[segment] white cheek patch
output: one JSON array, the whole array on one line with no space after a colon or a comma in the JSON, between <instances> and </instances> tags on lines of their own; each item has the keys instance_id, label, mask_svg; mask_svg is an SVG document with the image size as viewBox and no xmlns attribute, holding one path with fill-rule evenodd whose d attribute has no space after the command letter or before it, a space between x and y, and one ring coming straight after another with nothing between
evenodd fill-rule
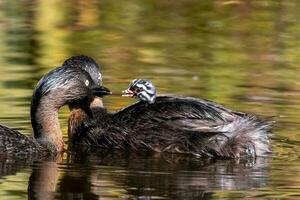
<instances>
[{"instance_id":1,"label":"white cheek patch","mask_svg":"<svg viewBox=\"0 0 300 200\"><path fill-rule=\"evenodd\" d=\"M141 99L141 100L146 101L149 103L154 103L155 99L155 95L151 95L148 93L144 91L142 92L137 96Z\"/></svg>"},{"instance_id":2,"label":"white cheek patch","mask_svg":"<svg viewBox=\"0 0 300 200\"><path fill-rule=\"evenodd\" d=\"M137 87L142 88L143 88L143 91L145 91L150 94L154 94L155 92L153 89L152 91L150 87L150 89L146 86L143 84L136 84Z\"/></svg>"},{"instance_id":3,"label":"white cheek patch","mask_svg":"<svg viewBox=\"0 0 300 200\"><path fill-rule=\"evenodd\" d=\"M146 82L145 85L150 86L152 85L148 82Z\"/></svg>"},{"instance_id":4,"label":"white cheek patch","mask_svg":"<svg viewBox=\"0 0 300 200\"><path fill-rule=\"evenodd\" d=\"M135 85L139 88L143 88L144 91L147 91L147 87L143 84L137 84Z\"/></svg>"},{"instance_id":5,"label":"white cheek patch","mask_svg":"<svg viewBox=\"0 0 300 200\"><path fill-rule=\"evenodd\" d=\"M144 101L148 101L149 98L150 100L150 95L144 91L140 93L139 93L138 97L142 100Z\"/></svg>"},{"instance_id":6,"label":"white cheek patch","mask_svg":"<svg viewBox=\"0 0 300 200\"><path fill-rule=\"evenodd\" d=\"M86 80L85 83L86 86L90 85L89 84L89 80Z\"/></svg>"}]
</instances>

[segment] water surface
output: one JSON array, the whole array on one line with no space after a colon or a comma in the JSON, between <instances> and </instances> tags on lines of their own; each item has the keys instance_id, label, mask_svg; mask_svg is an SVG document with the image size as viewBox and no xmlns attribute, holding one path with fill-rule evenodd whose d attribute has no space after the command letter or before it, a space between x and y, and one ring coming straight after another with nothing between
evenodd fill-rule
<instances>
[{"instance_id":1,"label":"water surface","mask_svg":"<svg viewBox=\"0 0 300 200\"><path fill-rule=\"evenodd\" d=\"M87 153L84 149L70 150L61 157L44 160L12 160L0 159L0 199L238 199L242 198L265 199L300 199L300 151L298 147L300 142L300 77L300 15L299 11L300 1L296 0L285 1L281 0L230 1L222 0L205 1L189 0L172 1L132 0L125 1L107 0L98 1L94 0L31 0L13 1L5 0L0 2L0 123L14 128L27 135L32 135L29 114L30 96L35 85L43 74L59 65L67 58L74 55L82 54L91 56L100 64L105 83L115 94L103 100L109 110L117 110L134 101L123 97L119 94L133 78L150 78L161 94L168 93L210 99L232 109L247 112L266 117L271 115L277 121L271 143L273 152L270 157L246 161L222 160L205 160L191 156L137 152L100 151ZM68 109L64 108L60 111L61 124L67 141L66 128Z\"/></svg>"}]
</instances>

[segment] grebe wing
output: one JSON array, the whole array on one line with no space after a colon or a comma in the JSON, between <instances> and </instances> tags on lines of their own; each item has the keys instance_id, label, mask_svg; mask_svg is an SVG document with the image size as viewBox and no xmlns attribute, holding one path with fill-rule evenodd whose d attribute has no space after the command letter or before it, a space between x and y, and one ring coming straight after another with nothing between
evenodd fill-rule
<instances>
[{"instance_id":1,"label":"grebe wing","mask_svg":"<svg viewBox=\"0 0 300 200\"><path fill-rule=\"evenodd\" d=\"M131 126L139 125L140 126L152 126L161 123L170 127L181 129L191 130L199 132L216 132L219 127L223 125L231 122L237 117L238 117L236 113L220 105L210 101L188 97L164 96L159 96L154 104L150 104L141 101L127 107L114 114L113 117L114 121L118 121L122 123L131 124Z\"/></svg>"},{"instance_id":2,"label":"grebe wing","mask_svg":"<svg viewBox=\"0 0 300 200\"><path fill-rule=\"evenodd\" d=\"M24 155L28 155L28 153L33 153L38 151L41 147L37 141L33 138L32 137L28 137L22 134L15 130L2 125L0 125L0 149L1 153L13 153L15 157L16 156Z\"/></svg>"}]
</instances>

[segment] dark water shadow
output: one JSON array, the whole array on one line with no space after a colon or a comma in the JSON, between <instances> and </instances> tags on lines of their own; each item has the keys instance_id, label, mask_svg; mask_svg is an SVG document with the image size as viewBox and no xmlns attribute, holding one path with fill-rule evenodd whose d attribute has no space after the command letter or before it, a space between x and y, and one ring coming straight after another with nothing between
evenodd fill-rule
<instances>
[{"instance_id":1,"label":"dark water shadow","mask_svg":"<svg viewBox=\"0 0 300 200\"><path fill-rule=\"evenodd\" d=\"M138 152L100 151L85 151L81 149L72 150L68 152L67 157L63 162L59 161L52 161L34 162L32 169L32 173L29 180L28 193L28 199L104 199L212 199L215 190L236 190L265 187L268 184L267 175L268 159L264 158L249 161L223 160L205 160L191 156L184 155L164 154L156 154L145 152Z\"/></svg>"}]
</instances>

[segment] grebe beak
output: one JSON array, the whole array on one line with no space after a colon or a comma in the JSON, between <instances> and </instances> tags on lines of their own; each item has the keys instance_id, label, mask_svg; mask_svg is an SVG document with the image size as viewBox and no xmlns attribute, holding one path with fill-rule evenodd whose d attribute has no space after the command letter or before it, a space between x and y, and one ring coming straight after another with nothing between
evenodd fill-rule
<instances>
[{"instance_id":1,"label":"grebe beak","mask_svg":"<svg viewBox=\"0 0 300 200\"><path fill-rule=\"evenodd\" d=\"M95 96L101 97L103 96L112 94L112 92L107 88L102 86L98 86L94 88L93 87L92 91Z\"/></svg>"},{"instance_id":2,"label":"grebe beak","mask_svg":"<svg viewBox=\"0 0 300 200\"><path fill-rule=\"evenodd\" d=\"M131 97L135 96L134 95L134 92L129 89L124 90L122 92L122 96Z\"/></svg>"}]
</instances>

